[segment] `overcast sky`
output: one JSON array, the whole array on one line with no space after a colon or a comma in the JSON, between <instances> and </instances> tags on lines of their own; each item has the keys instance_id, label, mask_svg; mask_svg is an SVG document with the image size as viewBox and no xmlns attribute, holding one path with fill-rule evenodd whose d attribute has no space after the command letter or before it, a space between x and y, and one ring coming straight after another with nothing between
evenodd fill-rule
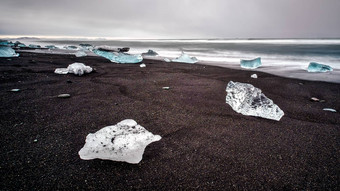
<instances>
[{"instance_id":1,"label":"overcast sky","mask_svg":"<svg viewBox=\"0 0 340 191\"><path fill-rule=\"evenodd\" d=\"M133 38L329 38L340 37L340 0L0 0L0 35L15 35L30 36L35 35L56 36L120 37Z\"/></svg>"}]
</instances>

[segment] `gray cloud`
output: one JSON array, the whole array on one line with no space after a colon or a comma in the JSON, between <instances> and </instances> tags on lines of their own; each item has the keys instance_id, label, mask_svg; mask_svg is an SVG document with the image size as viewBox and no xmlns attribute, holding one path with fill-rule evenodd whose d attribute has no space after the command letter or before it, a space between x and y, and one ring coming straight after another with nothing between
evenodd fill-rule
<instances>
[{"instance_id":1,"label":"gray cloud","mask_svg":"<svg viewBox=\"0 0 340 191\"><path fill-rule=\"evenodd\" d=\"M39 35L82 36L95 36L143 38L214 38L218 37L235 38L266 38L302 38L325 37L340 37L340 0L274 0L227 0L173 0L169 1L153 0L102 0L98 1L88 0L71 1L67 0L2 0L0 8L0 35Z\"/></svg>"}]
</instances>

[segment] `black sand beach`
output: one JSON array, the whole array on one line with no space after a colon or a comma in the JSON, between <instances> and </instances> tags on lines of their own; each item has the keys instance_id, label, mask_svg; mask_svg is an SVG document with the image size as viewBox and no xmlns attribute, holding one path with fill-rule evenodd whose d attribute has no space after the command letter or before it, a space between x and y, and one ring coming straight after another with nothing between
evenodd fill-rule
<instances>
[{"instance_id":1,"label":"black sand beach","mask_svg":"<svg viewBox=\"0 0 340 191\"><path fill-rule=\"evenodd\" d=\"M0 126L1 130L0 171L1 175L0 190L339 190L339 140L340 114L322 110L325 108L340 110L340 84L289 79L258 72L239 70L196 64L167 63L162 61L144 60L147 68L140 68L138 64L115 64L103 58L97 57L86 57L78 58L72 55L56 55L28 53L21 53L19 58L0 58L0 67L1 81L0 92L1 106L0 111L1 121ZM142 161L136 165L126 163L100 160L85 161L79 158L78 152L84 145L86 135L107 126L115 124L125 119L133 119L152 133L161 135L162 139L149 145L146 149ZM280 121L276 121L242 115L235 112L225 101L226 94L225 89L230 80L239 82L252 83L286 113ZM79 77L72 74L66 75L53 74L55 68L66 67L74 62L80 62L95 68L96 72ZM61 93L69 93L72 97L66 99L56 98ZM311 96L323 99L324 103L310 101ZM258 79L249 78L252 73L257 73ZM14 88L19 88L20 92L9 92ZM169 86L170 90L162 90L163 86Z\"/></svg>"}]
</instances>

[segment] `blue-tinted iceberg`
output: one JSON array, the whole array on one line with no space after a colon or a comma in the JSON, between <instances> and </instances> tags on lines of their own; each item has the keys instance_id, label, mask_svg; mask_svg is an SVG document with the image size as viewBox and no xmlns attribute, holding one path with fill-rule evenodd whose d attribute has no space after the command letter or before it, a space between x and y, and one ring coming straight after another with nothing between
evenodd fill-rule
<instances>
[{"instance_id":1,"label":"blue-tinted iceberg","mask_svg":"<svg viewBox=\"0 0 340 191\"><path fill-rule=\"evenodd\" d=\"M31 44L30 43L29 48L37 49L40 49L42 47L40 45Z\"/></svg>"},{"instance_id":2,"label":"blue-tinted iceberg","mask_svg":"<svg viewBox=\"0 0 340 191\"><path fill-rule=\"evenodd\" d=\"M261 67L261 59L259 56L258 58L251 60L242 60L240 61L242 69L243 68L250 69L254 69L259 67L260 65Z\"/></svg>"},{"instance_id":3,"label":"blue-tinted iceberg","mask_svg":"<svg viewBox=\"0 0 340 191\"><path fill-rule=\"evenodd\" d=\"M226 103L230 105L233 110L244 115L261 117L274 120L279 121L284 114L284 113L277 105L273 103L273 101L265 96L260 89L257 88L250 84L230 81L227 86L226 90L227 94L226 99Z\"/></svg>"},{"instance_id":4,"label":"blue-tinted iceberg","mask_svg":"<svg viewBox=\"0 0 340 191\"><path fill-rule=\"evenodd\" d=\"M54 45L48 45L44 47L46 47L47 48L52 49L56 49L58 48Z\"/></svg>"},{"instance_id":5,"label":"blue-tinted iceberg","mask_svg":"<svg viewBox=\"0 0 340 191\"><path fill-rule=\"evenodd\" d=\"M313 62L312 61L309 65L307 70L309 71L307 72L324 72L333 71L333 68L327 65L317 63Z\"/></svg>"},{"instance_id":6,"label":"blue-tinted iceberg","mask_svg":"<svg viewBox=\"0 0 340 191\"><path fill-rule=\"evenodd\" d=\"M20 55L14 51L11 47L5 46L0 46L0 57L17 57Z\"/></svg>"},{"instance_id":7,"label":"blue-tinted iceberg","mask_svg":"<svg viewBox=\"0 0 340 191\"><path fill-rule=\"evenodd\" d=\"M65 49L70 50L78 50L78 47L77 46L69 45L68 46L64 46Z\"/></svg>"},{"instance_id":8,"label":"blue-tinted iceberg","mask_svg":"<svg viewBox=\"0 0 340 191\"><path fill-rule=\"evenodd\" d=\"M142 56L158 56L158 53L150 49L149 48L148 52L144 53L142 53Z\"/></svg>"},{"instance_id":9,"label":"blue-tinted iceberg","mask_svg":"<svg viewBox=\"0 0 340 191\"><path fill-rule=\"evenodd\" d=\"M135 164L139 163L142 159L145 148L151 143L160 140L162 136L155 135L148 131L143 127L137 124L137 122L131 119L127 119L120 122L115 125L105 127L97 131L98 132L88 134L86 138L84 147L78 152L81 159L85 160L98 159L102 159L116 161L121 161L129 163Z\"/></svg>"},{"instance_id":10,"label":"blue-tinted iceberg","mask_svg":"<svg viewBox=\"0 0 340 191\"><path fill-rule=\"evenodd\" d=\"M191 57L183 52L182 52L181 56L177 58L172 60L172 62L178 62L189 63L193 64L199 61L197 59L196 57Z\"/></svg>"},{"instance_id":11,"label":"blue-tinted iceberg","mask_svg":"<svg viewBox=\"0 0 340 191\"><path fill-rule=\"evenodd\" d=\"M93 52L98 55L108 59L112 62L119 63L138 63L142 61L143 59L141 55L132 55L120 52L119 53L115 52L111 52L103 51L96 49L94 49Z\"/></svg>"}]
</instances>

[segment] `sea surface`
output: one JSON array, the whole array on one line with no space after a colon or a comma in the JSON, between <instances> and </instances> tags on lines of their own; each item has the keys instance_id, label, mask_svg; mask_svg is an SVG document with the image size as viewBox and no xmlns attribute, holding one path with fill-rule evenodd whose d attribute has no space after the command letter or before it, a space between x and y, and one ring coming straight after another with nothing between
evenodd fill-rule
<instances>
[{"instance_id":1,"label":"sea surface","mask_svg":"<svg viewBox=\"0 0 340 191\"><path fill-rule=\"evenodd\" d=\"M40 40L35 42L43 45L52 44L61 48L67 45L78 45L81 43L87 43L95 46L102 45L106 45L114 47L130 47L130 53L135 54L140 54L151 49L155 51L162 57L174 58L179 56L183 51L191 56L195 56L200 61L204 61L205 64L221 66L223 67L240 68L240 59L253 59L261 56L262 63L262 67L254 71L262 71L282 76L296 78L311 80L335 82L340 83L340 39L182 39L176 40L172 39L166 40L137 40L132 40ZM333 72L318 74L305 73L310 62L314 62L329 65L335 69Z\"/></svg>"}]
</instances>

